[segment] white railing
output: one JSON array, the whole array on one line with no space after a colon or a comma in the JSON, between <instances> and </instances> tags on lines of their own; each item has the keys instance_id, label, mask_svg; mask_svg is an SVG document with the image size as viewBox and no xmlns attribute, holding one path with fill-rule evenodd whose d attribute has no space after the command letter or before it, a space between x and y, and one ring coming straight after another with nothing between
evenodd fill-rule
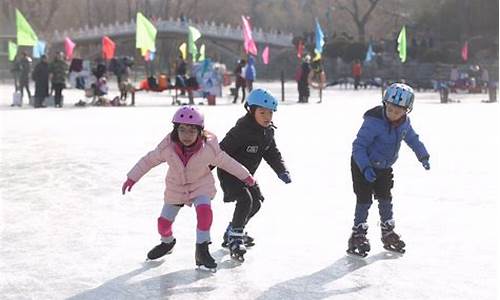
<instances>
[{"instance_id":1,"label":"white railing","mask_svg":"<svg viewBox=\"0 0 500 300\"><path fill-rule=\"evenodd\" d=\"M187 36L188 32L188 24L198 29L203 36L215 38L242 41L243 37L241 27L233 27L229 24L215 24L215 22L205 22L195 24L191 22L183 22L178 19L176 20L171 19L165 20L158 19L157 21L153 22L158 30L158 33L166 32L183 33ZM121 23L117 22L113 24L105 25L101 24L90 29L87 25L83 28L66 30L61 32L55 30L52 42L63 42L66 36L75 41L84 40L94 40L106 35L110 37L122 35L130 35L135 33L135 20L127 23ZM253 28L253 38L258 43L264 43L277 46L288 47L292 47L292 35L285 33L279 33L275 31L265 32L260 28Z\"/></svg>"}]
</instances>

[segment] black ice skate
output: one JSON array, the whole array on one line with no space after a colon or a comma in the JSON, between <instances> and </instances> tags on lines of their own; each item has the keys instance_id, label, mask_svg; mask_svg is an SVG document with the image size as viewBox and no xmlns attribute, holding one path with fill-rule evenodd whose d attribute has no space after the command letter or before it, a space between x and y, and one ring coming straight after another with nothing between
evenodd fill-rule
<instances>
[{"instance_id":1,"label":"black ice skate","mask_svg":"<svg viewBox=\"0 0 500 300\"><path fill-rule=\"evenodd\" d=\"M165 243L163 242L160 244L156 246L151 250L149 252L146 257L150 260L154 260L164 256L164 255L169 254L171 253L174 246L176 242L176 239L173 239L173 241L169 243Z\"/></svg>"},{"instance_id":2,"label":"black ice skate","mask_svg":"<svg viewBox=\"0 0 500 300\"><path fill-rule=\"evenodd\" d=\"M255 245L254 238L250 237L247 232L244 232L243 237L243 243L247 248ZM229 244L229 232L231 229L231 224L230 222L223 236L223 242L221 246L225 248L228 248Z\"/></svg>"},{"instance_id":3,"label":"black ice skate","mask_svg":"<svg viewBox=\"0 0 500 300\"><path fill-rule=\"evenodd\" d=\"M384 249L395 252L400 253L405 253L405 243L401 240L399 235L394 232L395 223L393 219L381 223L381 231L382 235L381 240L384 246Z\"/></svg>"},{"instance_id":4,"label":"black ice skate","mask_svg":"<svg viewBox=\"0 0 500 300\"><path fill-rule=\"evenodd\" d=\"M216 273L216 269L217 265L214 260L213 258L210 254L208 249L208 245L212 242L206 242L199 244L197 242L196 247L195 257L196 265L201 269L208 270Z\"/></svg>"},{"instance_id":5,"label":"black ice skate","mask_svg":"<svg viewBox=\"0 0 500 300\"><path fill-rule=\"evenodd\" d=\"M244 254L246 253L246 249L243 240L244 234L242 229L232 229L229 231L228 238L228 246L230 253L231 258L240 262L244 262Z\"/></svg>"},{"instance_id":6,"label":"black ice skate","mask_svg":"<svg viewBox=\"0 0 500 300\"><path fill-rule=\"evenodd\" d=\"M370 250L370 246L369 241L366 237L368 226L366 223L360 223L352 228L353 231L351 236L348 241L348 248L346 252L351 255L362 257L366 257Z\"/></svg>"}]
</instances>

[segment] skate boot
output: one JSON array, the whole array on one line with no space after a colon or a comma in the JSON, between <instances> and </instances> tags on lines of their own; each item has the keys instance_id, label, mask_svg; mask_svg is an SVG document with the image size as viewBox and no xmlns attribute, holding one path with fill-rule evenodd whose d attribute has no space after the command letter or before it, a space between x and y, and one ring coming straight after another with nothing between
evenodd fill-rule
<instances>
[{"instance_id":1,"label":"skate boot","mask_svg":"<svg viewBox=\"0 0 500 300\"><path fill-rule=\"evenodd\" d=\"M370 250L370 246L369 241L366 237L368 226L366 223L361 223L352 227L352 231L353 230L352 234L348 241L348 248L346 252L349 254L361 257L366 257Z\"/></svg>"},{"instance_id":2,"label":"skate boot","mask_svg":"<svg viewBox=\"0 0 500 300\"><path fill-rule=\"evenodd\" d=\"M176 242L176 239L173 239L173 241L169 243L165 243L163 242L160 244L156 246L151 250L148 252L147 257L150 260L154 260L159 258L167 254L170 254Z\"/></svg>"},{"instance_id":3,"label":"skate boot","mask_svg":"<svg viewBox=\"0 0 500 300\"><path fill-rule=\"evenodd\" d=\"M236 260L240 262L244 262L244 254L246 253L246 249L244 245L244 241L243 240L244 234L242 229L235 229L231 228L228 234L228 246L230 253L231 258Z\"/></svg>"},{"instance_id":4,"label":"skate boot","mask_svg":"<svg viewBox=\"0 0 500 300\"><path fill-rule=\"evenodd\" d=\"M201 269L208 270L213 272L217 272L216 271L217 264L213 258L210 254L208 248L208 246L211 242L207 242L209 241L199 244L197 242L196 247L195 257L196 265Z\"/></svg>"},{"instance_id":5,"label":"skate boot","mask_svg":"<svg viewBox=\"0 0 500 300\"><path fill-rule=\"evenodd\" d=\"M251 247L255 245L254 238L250 237L247 232L244 232L243 239L243 243L245 246L246 247ZM225 248L228 248L229 242L229 232L231 228L231 223L229 223L223 236L223 242L221 246Z\"/></svg>"},{"instance_id":6,"label":"skate boot","mask_svg":"<svg viewBox=\"0 0 500 300\"><path fill-rule=\"evenodd\" d=\"M381 240L384 246L384 249L395 252L401 253L405 253L405 243L401 240L399 235L394 232L395 222L393 219L391 219L381 223L381 231L382 235Z\"/></svg>"}]
</instances>

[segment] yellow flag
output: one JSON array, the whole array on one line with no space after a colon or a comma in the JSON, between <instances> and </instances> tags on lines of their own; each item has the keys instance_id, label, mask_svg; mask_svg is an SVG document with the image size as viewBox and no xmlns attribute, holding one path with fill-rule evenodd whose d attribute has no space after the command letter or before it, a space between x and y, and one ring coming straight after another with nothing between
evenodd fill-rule
<instances>
[{"instance_id":1,"label":"yellow flag","mask_svg":"<svg viewBox=\"0 0 500 300\"><path fill-rule=\"evenodd\" d=\"M182 58L184 61L187 57L187 46L185 42L181 44L179 48L180 52L181 52Z\"/></svg>"}]
</instances>

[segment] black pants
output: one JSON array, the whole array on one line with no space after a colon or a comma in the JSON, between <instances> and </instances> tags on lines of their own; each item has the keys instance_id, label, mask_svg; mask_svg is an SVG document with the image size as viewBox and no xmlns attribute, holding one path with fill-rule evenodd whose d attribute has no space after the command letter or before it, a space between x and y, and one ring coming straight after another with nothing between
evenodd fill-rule
<instances>
[{"instance_id":1,"label":"black pants","mask_svg":"<svg viewBox=\"0 0 500 300\"><path fill-rule=\"evenodd\" d=\"M21 81L19 83L19 90L21 94L21 102L23 98L23 90L26 89L28 96L28 102L31 97L31 92L29 86L29 82Z\"/></svg>"},{"instance_id":2,"label":"black pants","mask_svg":"<svg viewBox=\"0 0 500 300\"><path fill-rule=\"evenodd\" d=\"M374 169L377 176L375 182L371 183L367 181L361 171L352 157L351 158L351 169L353 184L354 193L356 194L358 204L359 203L363 203L372 204L372 196L374 195L375 199L380 200L392 200L392 196L391 191L394 185L393 176L393 168L383 169Z\"/></svg>"},{"instance_id":3,"label":"black pants","mask_svg":"<svg viewBox=\"0 0 500 300\"><path fill-rule=\"evenodd\" d=\"M233 103L236 103L239 96L239 91L240 87L242 91L242 98L241 103L243 103L245 99L246 94L245 87L244 85L240 85L236 84L235 89L235 93L233 101Z\"/></svg>"},{"instance_id":4,"label":"black pants","mask_svg":"<svg viewBox=\"0 0 500 300\"><path fill-rule=\"evenodd\" d=\"M259 211L261 206L261 201L265 200L260 192L259 188L256 184L256 186L244 189L243 192L238 195L236 199L236 203L231 224L233 228L244 228L250 219Z\"/></svg>"},{"instance_id":5,"label":"black pants","mask_svg":"<svg viewBox=\"0 0 500 300\"><path fill-rule=\"evenodd\" d=\"M54 90L54 102L55 106L62 106L62 90L64 89L65 85L64 83L54 83L53 82L52 87Z\"/></svg>"},{"instance_id":6,"label":"black pants","mask_svg":"<svg viewBox=\"0 0 500 300\"><path fill-rule=\"evenodd\" d=\"M299 103L307 103L310 95L310 91L308 83L303 81L299 81L297 84L297 86L299 94Z\"/></svg>"}]
</instances>

